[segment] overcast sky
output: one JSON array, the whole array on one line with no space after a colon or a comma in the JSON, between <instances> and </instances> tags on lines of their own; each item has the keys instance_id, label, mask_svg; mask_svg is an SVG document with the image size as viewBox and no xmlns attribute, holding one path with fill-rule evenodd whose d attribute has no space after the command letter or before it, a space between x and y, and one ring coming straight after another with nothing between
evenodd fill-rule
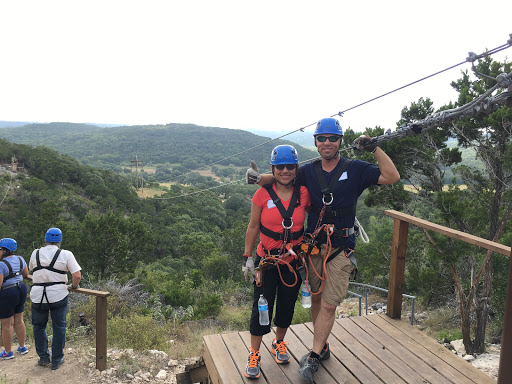
<instances>
[{"instance_id":1,"label":"overcast sky","mask_svg":"<svg viewBox=\"0 0 512 384\"><path fill-rule=\"evenodd\" d=\"M480 53L506 43L512 30L512 1L508 0L352 1L257 1L193 0L142 1L116 0L14 1L0 0L0 120L49 122L54 121L124 124L143 124L190 123L228 128L270 130L284 132L292 131L465 60L469 51ZM470 70L470 63L348 112L340 119L341 125L359 131L378 125L394 129L402 108L421 97L431 97L436 108L457 98L449 83L460 77L460 70ZM499 61L512 58L512 48L493 56Z\"/></svg>"}]
</instances>

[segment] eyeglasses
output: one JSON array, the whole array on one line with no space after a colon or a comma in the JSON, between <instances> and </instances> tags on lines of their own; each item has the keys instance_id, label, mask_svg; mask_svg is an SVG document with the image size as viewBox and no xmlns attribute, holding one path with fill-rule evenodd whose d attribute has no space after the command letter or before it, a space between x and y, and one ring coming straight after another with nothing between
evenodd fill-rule
<instances>
[{"instance_id":1,"label":"eyeglasses","mask_svg":"<svg viewBox=\"0 0 512 384\"><path fill-rule=\"evenodd\" d=\"M316 140L323 143L324 142L328 140L330 142L335 142L339 140L340 138L340 136L328 136L330 137L322 136L316 136Z\"/></svg>"},{"instance_id":2,"label":"eyeglasses","mask_svg":"<svg viewBox=\"0 0 512 384\"><path fill-rule=\"evenodd\" d=\"M284 170L285 166L289 171L296 169L296 164L278 164L280 165L275 165L275 167L276 169L281 171Z\"/></svg>"}]
</instances>

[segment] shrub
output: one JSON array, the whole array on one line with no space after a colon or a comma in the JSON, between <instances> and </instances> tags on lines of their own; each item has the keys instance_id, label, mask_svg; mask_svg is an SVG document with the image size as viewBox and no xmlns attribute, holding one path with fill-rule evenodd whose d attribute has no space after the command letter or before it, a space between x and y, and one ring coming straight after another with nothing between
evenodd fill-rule
<instances>
[{"instance_id":1,"label":"shrub","mask_svg":"<svg viewBox=\"0 0 512 384\"><path fill-rule=\"evenodd\" d=\"M171 330L170 325L166 323L160 324L149 316L144 316L137 314L132 314L126 317L116 317L109 320L107 324L108 330L108 342L110 347L121 348L131 348L135 350L142 351L152 349L156 349L166 351L168 347L167 343Z\"/></svg>"}]
</instances>

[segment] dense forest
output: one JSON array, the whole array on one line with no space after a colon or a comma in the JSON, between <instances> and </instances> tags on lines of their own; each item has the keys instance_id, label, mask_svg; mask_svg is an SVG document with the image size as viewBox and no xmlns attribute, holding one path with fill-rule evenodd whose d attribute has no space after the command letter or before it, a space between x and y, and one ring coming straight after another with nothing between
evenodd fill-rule
<instances>
[{"instance_id":1,"label":"dense forest","mask_svg":"<svg viewBox=\"0 0 512 384\"><path fill-rule=\"evenodd\" d=\"M270 139L241 130L197 126L192 124L171 124L155 126L136 126L105 128L86 124L57 123L29 124L21 127L0 129L0 136L12 142L33 145L45 145L79 160L88 165L119 171L122 165L130 166L130 161L135 159L135 154L146 165L182 166L190 171L214 163L226 166L246 167L250 158L261 164L267 164L271 150L278 144L290 144L295 145L302 159L306 160L317 156L316 152L310 150L284 140L280 140L266 144Z\"/></svg>"},{"instance_id":2,"label":"dense forest","mask_svg":"<svg viewBox=\"0 0 512 384\"><path fill-rule=\"evenodd\" d=\"M0 159L3 169L0 174L0 228L2 237L13 237L18 241L20 253L27 259L33 249L42 245L44 232L51 226L59 226L64 232L63 247L73 250L83 268L85 279L92 285L111 279L121 282L136 281L151 297L142 313L153 313L158 308L159 319L200 319L217 316L225 305L248 306L250 286L243 281L240 266L252 197L257 187L238 183L221 185L210 177L195 174L193 183L171 185L159 198L139 199L127 175L89 165L119 166L136 153L145 153L154 164L178 164L190 169L212 163L264 142L264 138L243 131L182 125L104 128L79 124L53 123L48 125L35 124L1 131L12 141L0 140ZM383 144L383 148L395 162L403 179L411 183L414 192L404 189L404 183L369 189L359 201L357 217L370 237L370 243L359 242L356 250L360 272L358 281L387 288L393 221L382 213L384 209L393 208L453 228L508 245L512 243L512 227L509 220L512 209L512 111L503 107L488 115L473 116L422 135ZM504 309L508 258L488 254L462 243L411 228L409 234L404 292L417 296L422 305L433 308L458 299L461 312L474 322L470 329L484 329L489 319L500 325ZM451 85L459 92L459 100L441 109L459 106L474 98L493 85L490 80L472 81L467 73ZM269 154L276 142L233 157L219 164L246 167L252 158L262 167L267 167ZM422 119L435 111L431 99L422 98L403 108L401 124ZM479 62L479 70L491 76L510 70L512 66L487 59ZM347 128L343 156L375 161L370 154L352 152L351 143L359 134ZM463 162L461 149L471 149L482 165L478 168ZM467 351L481 348L481 335L465 341ZM15 173L8 169L13 154L24 167ZM315 157L317 153L299 148L300 160ZM365 133L374 136L384 133L382 127L366 128ZM446 183L446 173L449 168L453 174L452 182ZM38 145L14 144L13 140L30 142ZM454 182L459 177L466 187L462 189Z\"/></svg>"}]
</instances>

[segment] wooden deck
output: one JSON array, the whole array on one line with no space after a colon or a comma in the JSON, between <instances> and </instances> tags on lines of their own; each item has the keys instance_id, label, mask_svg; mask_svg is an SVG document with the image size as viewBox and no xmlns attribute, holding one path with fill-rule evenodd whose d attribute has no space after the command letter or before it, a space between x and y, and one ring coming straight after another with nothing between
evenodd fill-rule
<instances>
[{"instance_id":1,"label":"wooden deck","mask_svg":"<svg viewBox=\"0 0 512 384\"><path fill-rule=\"evenodd\" d=\"M490 384L496 381L413 327L406 320L394 320L385 315L370 315L336 320L329 339L332 357L324 362L315 376L315 383L365 383L423 383L442 384L447 383L462 384ZM261 351L261 377L257 380L250 380L244 377L250 342L250 332L217 334L204 337L204 359L210 379L213 383L275 383L280 384L304 382L298 374L299 366L298 362L312 344L313 336L311 323L291 325L286 337L292 357L291 362L285 366L276 364L270 352L270 345L274 337L272 333L264 336Z\"/></svg>"}]
</instances>

